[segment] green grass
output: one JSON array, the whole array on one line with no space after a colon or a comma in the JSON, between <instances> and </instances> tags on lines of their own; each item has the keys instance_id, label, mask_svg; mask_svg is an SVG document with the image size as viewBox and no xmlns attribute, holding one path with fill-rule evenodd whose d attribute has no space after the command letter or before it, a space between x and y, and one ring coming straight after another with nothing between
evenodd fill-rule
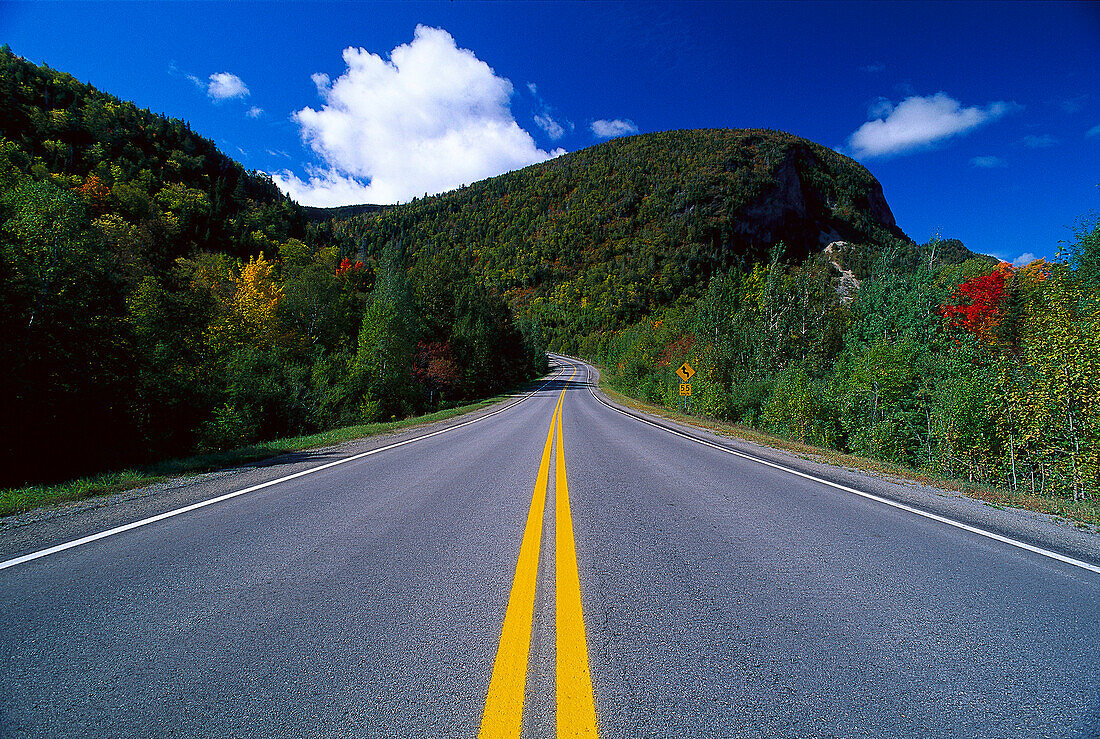
<instances>
[{"instance_id":1,"label":"green grass","mask_svg":"<svg viewBox=\"0 0 1100 739\"><path fill-rule=\"evenodd\" d=\"M487 407L525 390L526 386L487 399L426 414L388 422L364 424L339 428L315 434L266 441L230 450L166 460L134 469L111 472L52 485L36 485L0 490L0 517L21 513L38 507L106 495L153 484L172 477L192 475L267 459L286 453L334 445L358 439L440 421Z\"/></svg>"},{"instance_id":2,"label":"green grass","mask_svg":"<svg viewBox=\"0 0 1100 739\"><path fill-rule=\"evenodd\" d=\"M1088 499L1075 501L1071 499L1036 494L945 477L893 463L844 453L833 449L818 447L773 435L755 428L730 423L709 417L691 416L643 401L615 390L606 383L601 372L599 386L608 396L625 406L683 423L710 430L719 434L773 448L786 450L806 459L909 481L961 494L984 502L995 508L1013 507L1046 514L1061 518L1082 529L1100 528L1100 501Z\"/></svg>"}]
</instances>

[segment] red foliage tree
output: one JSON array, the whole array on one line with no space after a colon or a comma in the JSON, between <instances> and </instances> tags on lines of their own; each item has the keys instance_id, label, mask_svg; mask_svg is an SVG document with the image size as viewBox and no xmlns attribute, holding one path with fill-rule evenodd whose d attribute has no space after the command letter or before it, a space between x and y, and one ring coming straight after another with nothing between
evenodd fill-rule
<instances>
[{"instance_id":1,"label":"red foliage tree","mask_svg":"<svg viewBox=\"0 0 1100 739\"><path fill-rule=\"evenodd\" d=\"M356 290L365 291L369 286L369 280L370 276L366 266L363 262L358 260L354 262L345 257L338 266L335 272L336 277L348 283Z\"/></svg>"},{"instance_id":2,"label":"red foliage tree","mask_svg":"<svg viewBox=\"0 0 1100 739\"><path fill-rule=\"evenodd\" d=\"M941 313L952 328L963 330L976 336L982 344L991 344L994 339L994 332L1001 320L1008 287L1012 281L1013 269L1008 263L1001 263L994 271L987 275L969 279L958 286L947 303L941 306Z\"/></svg>"},{"instance_id":3,"label":"red foliage tree","mask_svg":"<svg viewBox=\"0 0 1100 739\"><path fill-rule=\"evenodd\" d=\"M363 262L358 260L353 263L348 258L344 258L337 268L336 273L338 277L350 278L361 272L365 271L365 266Z\"/></svg>"},{"instance_id":4,"label":"red foliage tree","mask_svg":"<svg viewBox=\"0 0 1100 739\"><path fill-rule=\"evenodd\" d=\"M87 201L95 213L101 213L105 211L107 207L110 194L110 188L105 184L93 173L88 175L84 182L81 186L73 188L73 191L79 195Z\"/></svg>"},{"instance_id":5,"label":"red foliage tree","mask_svg":"<svg viewBox=\"0 0 1100 739\"><path fill-rule=\"evenodd\" d=\"M414 362L414 376L432 391L436 391L441 394L452 390L461 382L462 376L461 370L453 355L449 342L423 342L418 342Z\"/></svg>"}]
</instances>

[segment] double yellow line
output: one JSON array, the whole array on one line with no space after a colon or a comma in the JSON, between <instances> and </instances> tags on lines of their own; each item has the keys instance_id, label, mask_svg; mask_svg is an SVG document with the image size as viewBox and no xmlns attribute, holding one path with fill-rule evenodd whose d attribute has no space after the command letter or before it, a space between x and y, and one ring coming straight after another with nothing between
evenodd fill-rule
<instances>
[{"instance_id":1,"label":"double yellow line","mask_svg":"<svg viewBox=\"0 0 1100 739\"><path fill-rule=\"evenodd\" d=\"M479 738L520 737L533 621L538 563L551 456L556 433L555 483L556 657L557 737L598 737L584 625L576 552L569 500L561 420L565 389L558 399L547 436L530 507L483 714Z\"/></svg>"}]
</instances>

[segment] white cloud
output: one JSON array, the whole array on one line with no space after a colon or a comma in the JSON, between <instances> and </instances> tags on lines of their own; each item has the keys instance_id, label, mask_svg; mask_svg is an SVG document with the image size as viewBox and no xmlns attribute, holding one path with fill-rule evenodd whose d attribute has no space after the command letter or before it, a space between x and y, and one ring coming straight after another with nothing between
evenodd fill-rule
<instances>
[{"instance_id":1,"label":"white cloud","mask_svg":"<svg viewBox=\"0 0 1100 739\"><path fill-rule=\"evenodd\" d=\"M259 107L253 106L246 113L247 116L251 118L259 118L263 113L263 109Z\"/></svg>"},{"instance_id":2,"label":"white cloud","mask_svg":"<svg viewBox=\"0 0 1100 739\"><path fill-rule=\"evenodd\" d=\"M1022 143L1029 148L1047 148L1055 146L1059 140L1050 134L1044 134L1039 136L1029 135L1023 138Z\"/></svg>"},{"instance_id":3,"label":"white cloud","mask_svg":"<svg viewBox=\"0 0 1100 739\"><path fill-rule=\"evenodd\" d=\"M223 72L209 75L209 82L206 88L207 93L211 99L217 101L235 98L244 98L250 94L246 84L237 76L227 72Z\"/></svg>"},{"instance_id":4,"label":"white cloud","mask_svg":"<svg viewBox=\"0 0 1100 739\"><path fill-rule=\"evenodd\" d=\"M574 123L563 117L562 122L555 120L552 107L542 99L538 92L538 88L535 82L528 82L526 86L541 112L534 114L533 119L537 126L544 131L551 140L556 141L563 137L567 129L571 134L575 128Z\"/></svg>"},{"instance_id":5,"label":"white cloud","mask_svg":"<svg viewBox=\"0 0 1100 739\"><path fill-rule=\"evenodd\" d=\"M1035 255L1031 253L1023 253L1011 261L1012 266L1017 267L1021 267L1031 263L1036 259Z\"/></svg>"},{"instance_id":6,"label":"white cloud","mask_svg":"<svg viewBox=\"0 0 1100 739\"><path fill-rule=\"evenodd\" d=\"M610 138L630 134L635 134L639 132L639 128L632 120L626 119L618 119L610 120L603 119L594 121L591 125L592 132L598 137L603 138Z\"/></svg>"},{"instance_id":7,"label":"white cloud","mask_svg":"<svg viewBox=\"0 0 1100 739\"><path fill-rule=\"evenodd\" d=\"M848 140L848 149L858 157L865 158L902 153L925 147L954 136L964 134L983 124L996 119L1019 107L1015 103L993 102L983 108L965 107L942 91L928 97L910 96L895 106L878 101L873 111L874 120L870 120L854 132Z\"/></svg>"},{"instance_id":8,"label":"white cloud","mask_svg":"<svg viewBox=\"0 0 1100 739\"><path fill-rule=\"evenodd\" d=\"M353 204L398 202L395 200L382 200L369 185L365 185L352 177L340 174L333 169L327 170L313 166L306 166L308 180L303 180L288 170L271 174L273 181L294 200L303 205L326 207Z\"/></svg>"},{"instance_id":9,"label":"white cloud","mask_svg":"<svg viewBox=\"0 0 1100 739\"><path fill-rule=\"evenodd\" d=\"M441 29L417 26L412 42L393 48L388 60L360 48L348 47L342 54L347 69L335 81L320 73L312 77L323 103L320 110L306 107L293 114L304 140L320 158L324 165L308 167L305 181L289 171L273 173L274 181L300 203L312 205L401 202L426 193L432 194L548 159L564 152L539 150L530 134L518 125L509 109L513 86L468 49L459 49L450 34Z\"/></svg>"},{"instance_id":10,"label":"white cloud","mask_svg":"<svg viewBox=\"0 0 1100 739\"><path fill-rule=\"evenodd\" d=\"M878 73L884 71L886 68L885 64L878 62L873 62L873 63L862 66L860 70L867 73Z\"/></svg>"},{"instance_id":11,"label":"white cloud","mask_svg":"<svg viewBox=\"0 0 1100 739\"><path fill-rule=\"evenodd\" d=\"M554 141L560 139L564 134L564 127L548 115L534 115L534 122Z\"/></svg>"},{"instance_id":12,"label":"white cloud","mask_svg":"<svg viewBox=\"0 0 1100 739\"><path fill-rule=\"evenodd\" d=\"M994 156L978 156L971 159L970 162L973 166L981 168L995 168L1006 167L1007 163L1004 159Z\"/></svg>"},{"instance_id":13,"label":"white cloud","mask_svg":"<svg viewBox=\"0 0 1100 739\"><path fill-rule=\"evenodd\" d=\"M1100 135L1100 123L1099 125L1094 126L1087 131L1085 135L1087 137L1092 137Z\"/></svg>"}]
</instances>

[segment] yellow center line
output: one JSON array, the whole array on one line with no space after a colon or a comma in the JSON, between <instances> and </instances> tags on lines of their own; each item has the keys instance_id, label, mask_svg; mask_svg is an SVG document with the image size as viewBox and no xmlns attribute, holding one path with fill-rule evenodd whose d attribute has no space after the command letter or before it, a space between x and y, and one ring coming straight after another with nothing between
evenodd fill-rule
<instances>
[{"instance_id":1,"label":"yellow center line","mask_svg":"<svg viewBox=\"0 0 1100 739\"><path fill-rule=\"evenodd\" d=\"M589 666L576 552L568 489L562 431L562 416L560 409L556 416L557 442L555 498L556 502L556 566L556 671L557 737L597 737L596 715Z\"/></svg>"},{"instance_id":2,"label":"yellow center line","mask_svg":"<svg viewBox=\"0 0 1100 739\"><path fill-rule=\"evenodd\" d=\"M563 389L556 406L547 436L521 545L515 574L483 713L479 738L520 737L533 618L537 570L554 430L564 395Z\"/></svg>"},{"instance_id":3,"label":"yellow center line","mask_svg":"<svg viewBox=\"0 0 1100 739\"><path fill-rule=\"evenodd\" d=\"M574 536L569 501L562 428L563 389L559 396L551 421L535 485L484 709L479 738L520 737L533 619L540 544L549 479L549 465L556 431L555 488L556 657L557 736L562 737L597 737L595 709L589 667Z\"/></svg>"}]
</instances>

